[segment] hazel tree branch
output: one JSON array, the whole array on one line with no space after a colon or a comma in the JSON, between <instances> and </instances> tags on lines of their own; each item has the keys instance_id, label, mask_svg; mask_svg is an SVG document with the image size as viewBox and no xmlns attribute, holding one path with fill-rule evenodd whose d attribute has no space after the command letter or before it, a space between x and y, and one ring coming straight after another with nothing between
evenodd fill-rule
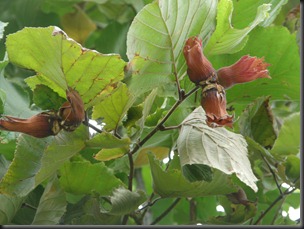
<instances>
[{"instance_id":1,"label":"hazel tree branch","mask_svg":"<svg viewBox=\"0 0 304 229\"><path fill-rule=\"evenodd\" d=\"M129 151L128 153L127 156L128 154L130 169L128 179L128 190L132 191L133 182L134 172L134 163L132 154ZM129 215L125 215L123 218L122 223L122 225L126 225L128 220Z\"/></svg>"},{"instance_id":2,"label":"hazel tree branch","mask_svg":"<svg viewBox=\"0 0 304 229\"><path fill-rule=\"evenodd\" d=\"M295 187L290 190L288 189L276 198L272 203L265 211L261 213L260 217L255 221L256 222L252 224L254 225L258 225L260 222L274 206L287 195L291 194L292 193L297 189Z\"/></svg>"},{"instance_id":3,"label":"hazel tree branch","mask_svg":"<svg viewBox=\"0 0 304 229\"><path fill-rule=\"evenodd\" d=\"M173 105L169 111L163 118L155 128L148 134L147 134L145 138L144 138L135 145L135 147L129 152L132 154L136 153L138 149L146 143L155 133L163 128L163 125L177 108L181 103L196 91L201 87L198 85L190 91L186 94L185 95L182 89L181 95L182 94L181 98Z\"/></svg>"},{"instance_id":4,"label":"hazel tree branch","mask_svg":"<svg viewBox=\"0 0 304 229\"><path fill-rule=\"evenodd\" d=\"M281 196L283 193L281 189L281 187L278 182L276 176L276 175L269 164L265 157L261 154L262 159L263 159L267 166L273 177L277 187L280 193Z\"/></svg>"},{"instance_id":5,"label":"hazel tree branch","mask_svg":"<svg viewBox=\"0 0 304 229\"><path fill-rule=\"evenodd\" d=\"M127 153L128 155L130 166L130 170L128 180L128 188L131 192L132 191L132 187L134 170L133 154L135 154L140 148L142 146L156 133L164 127L163 125L182 102L185 100L200 88L200 86L198 85L186 94L185 94L184 90L181 90L178 83L179 99L171 108L154 129L144 138L135 145L134 148ZM122 221L122 225L126 225L128 220L129 215L125 215ZM165 214L160 216L154 221L156 224L159 217L159 220L167 214L166 211L162 214ZM172 207L172 208L168 210L168 212L178 203L179 199L178 198L176 202Z\"/></svg>"},{"instance_id":6,"label":"hazel tree branch","mask_svg":"<svg viewBox=\"0 0 304 229\"><path fill-rule=\"evenodd\" d=\"M181 199L182 198L177 198L167 209L152 222L151 225L155 225L157 223L167 215L178 203Z\"/></svg>"}]
</instances>

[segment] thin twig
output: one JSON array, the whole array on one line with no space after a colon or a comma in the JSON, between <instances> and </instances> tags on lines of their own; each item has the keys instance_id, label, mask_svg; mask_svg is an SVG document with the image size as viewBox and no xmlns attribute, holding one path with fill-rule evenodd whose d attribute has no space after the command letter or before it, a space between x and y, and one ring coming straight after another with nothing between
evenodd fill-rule
<instances>
[{"instance_id":1,"label":"thin twig","mask_svg":"<svg viewBox=\"0 0 304 229\"><path fill-rule=\"evenodd\" d=\"M128 154L130 169L128 180L128 188L131 192L132 190L133 179L134 173L134 163L133 158L131 153L128 153Z\"/></svg>"},{"instance_id":2,"label":"thin twig","mask_svg":"<svg viewBox=\"0 0 304 229\"><path fill-rule=\"evenodd\" d=\"M274 214L274 216L270 224L270 225L274 225L275 222L279 214L279 210L280 211L283 204L285 200L285 196L283 199L282 197L282 200L280 204L277 209L276 214Z\"/></svg>"},{"instance_id":3,"label":"thin twig","mask_svg":"<svg viewBox=\"0 0 304 229\"><path fill-rule=\"evenodd\" d=\"M153 200L154 201L149 202L144 206L140 209L136 210L138 211L141 211L147 208L152 206L158 201L163 198L159 197Z\"/></svg>"},{"instance_id":4,"label":"thin twig","mask_svg":"<svg viewBox=\"0 0 304 229\"><path fill-rule=\"evenodd\" d=\"M129 151L128 155L130 168L128 180L128 188L131 192L132 190L133 181L134 171L134 163L132 154ZM125 215L123 218L122 223L122 225L126 225L128 220L129 215Z\"/></svg>"},{"instance_id":5,"label":"thin twig","mask_svg":"<svg viewBox=\"0 0 304 229\"><path fill-rule=\"evenodd\" d=\"M200 87L198 84L196 87L186 94L182 95L182 98L177 101L171 108L169 111L163 118L155 128L148 134L147 134L145 138L138 142L135 146L130 152L132 154L136 153L138 149L152 137L156 132L160 130L163 125L175 110L183 101L200 88Z\"/></svg>"},{"instance_id":6,"label":"thin twig","mask_svg":"<svg viewBox=\"0 0 304 229\"><path fill-rule=\"evenodd\" d=\"M179 129L181 125L173 126L166 127L163 125L161 126L160 126L159 130L162 131L172 130L175 129Z\"/></svg>"},{"instance_id":7,"label":"thin twig","mask_svg":"<svg viewBox=\"0 0 304 229\"><path fill-rule=\"evenodd\" d=\"M129 215L124 215L122 222L122 225L126 225L128 221Z\"/></svg>"},{"instance_id":8,"label":"thin twig","mask_svg":"<svg viewBox=\"0 0 304 229\"><path fill-rule=\"evenodd\" d=\"M200 88L200 86L198 85L186 94L184 94L184 90L181 90L178 82L177 80L179 95L179 99L171 108L168 112L163 118L160 122L150 133L145 136L145 138L138 142L131 151L128 152L128 156L130 165L130 172L128 181L128 188L131 192L132 190L132 185L134 169L134 164L132 155L137 152L137 150L147 142L156 132L160 130L163 125L175 110L182 102ZM122 221L122 225L126 225L128 220L129 215L125 215ZM166 211L165 211L163 216L158 217L154 222L157 223L157 219L160 218L159 220L167 214ZM176 203L174 202L175 203L172 208L174 207L174 205L178 203L179 199L177 199ZM171 210L170 208L168 212Z\"/></svg>"},{"instance_id":9,"label":"thin twig","mask_svg":"<svg viewBox=\"0 0 304 229\"><path fill-rule=\"evenodd\" d=\"M138 212L144 209L145 209L141 216L141 220L144 220L142 219L146 216L145 215L147 212L149 208L148 207L153 205L154 203L153 204L151 203L154 196L154 195L153 191L149 198L148 202L146 206L138 210Z\"/></svg>"},{"instance_id":10,"label":"thin twig","mask_svg":"<svg viewBox=\"0 0 304 229\"><path fill-rule=\"evenodd\" d=\"M271 172L271 173L273 177L277 187L280 193L281 196L283 193L281 189L281 187L278 182L275 174L268 162L265 157L261 154L261 156L264 161L268 167L270 172Z\"/></svg>"},{"instance_id":11,"label":"thin twig","mask_svg":"<svg viewBox=\"0 0 304 229\"><path fill-rule=\"evenodd\" d=\"M84 120L83 124L91 128L97 132L100 133L102 133L102 130L99 129L90 123L85 121Z\"/></svg>"},{"instance_id":12,"label":"thin twig","mask_svg":"<svg viewBox=\"0 0 304 229\"><path fill-rule=\"evenodd\" d=\"M253 225L258 225L260 222L265 216L276 204L278 202L282 199L287 195L290 194L296 190L296 188L291 189L293 190L287 191L290 189L288 189L282 194L277 197L267 209L263 212L262 213L258 219L257 219Z\"/></svg>"},{"instance_id":13,"label":"thin twig","mask_svg":"<svg viewBox=\"0 0 304 229\"><path fill-rule=\"evenodd\" d=\"M23 202L22 207L26 207L34 210L37 210L37 208L29 204L25 203L24 204Z\"/></svg>"},{"instance_id":14,"label":"thin twig","mask_svg":"<svg viewBox=\"0 0 304 229\"><path fill-rule=\"evenodd\" d=\"M155 225L157 223L167 215L175 206L181 199L182 198L177 198L166 210L151 223L151 225Z\"/></svg>"}]
</instances>

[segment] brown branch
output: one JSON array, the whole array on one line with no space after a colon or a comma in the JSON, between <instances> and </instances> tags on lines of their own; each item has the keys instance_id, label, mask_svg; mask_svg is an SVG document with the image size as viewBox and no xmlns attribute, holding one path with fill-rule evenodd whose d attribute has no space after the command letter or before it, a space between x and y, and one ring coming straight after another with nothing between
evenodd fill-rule
<instances>
[{"instance_id":1,"label":"brown branch","mask_svg":"<svg viewBox=\"0 0 304 229\"><path fill-rule=\"evenodd\" d=\"M157 223L167 215L176 205L181 199L182 198L177 198L166 210L151 223L151 225L155 225Z\"/></svg>"}]
</instances>

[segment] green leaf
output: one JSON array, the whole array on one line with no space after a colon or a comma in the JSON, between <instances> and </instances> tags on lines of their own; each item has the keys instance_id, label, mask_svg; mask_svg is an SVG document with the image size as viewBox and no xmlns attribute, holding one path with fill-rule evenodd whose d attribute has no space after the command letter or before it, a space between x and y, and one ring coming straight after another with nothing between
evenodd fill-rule
<instances>
[{"instance_id":1,"label":"green leaf","mask_svg":"<svg viewBox=\"0 0 304 229\"><path fill-rule=\"evenodd\" d=\"M55 177L50 181L49 181L45 188L44 192L40 200L32 225L54 225L59 224L59 221L63 215L66 209L66 200L64 191L63 191L59 185L59 180Z\"/></svg>"},{"instance_id":2,"label":"green leaf","mask_svg":"<svg viewBox=\"0 0 304 229\"><path fill-rule=\"evenodd\" d=\"M4 104L6 97L6 96L5 92L1 89L0 90L0 113L3 114L4 110Z\"/></svg>"},{"instance_id":3,"label":"green leaf","mask_svg":"<svg viewBox=\"0 0 304 229\"><path fill-rule=\"evenodd\" d=\"M127 153L128 152L127 148L114 148L110 149L103 149L98 152L93 158L99 161L107 161L121 157Z\"/></svg>"},{"instance_id":4,"label":"green leaf","mask_svg":"<svg viewBox=\"0 0 304 229\"><path fill-rule=\"evenodd\" d=\"M245 45L248 39L248 33L252 30L265 19L267 18L268 14L267 12L270 10L270 4L264 4L258 7L255 19L248 25L243 29L234 29L231 23L231 18L233 10L233 4L232 0L221 0L218 5L217 18L217 24L216 28L204 50L204 54L208 55L231 54L240 51Z\"/></svg>"},{"instance_id":5,"label":"green leaf","mask_svg":"<svg viewBox=\"0 0 304 229\"><path fill-rule=\"evenodd\" d=\"M276 127L274 118L269 102L270 97L260 97L250 104L247 107L243 112L238 122L240 129L240 133L244 136L248 136L263 146L270 149L273 145L277 135L278 131Z\"/></svg>"},{"instance_id":6,"label":"green leaf","mask_svg":"<svg viewBox=\"0 0 304 229\"><path fill-rule=\"evenodd\" d=\"M99 196L95 195L84 196L80 201L75 204L71 205L72 204L68 205L66 214L64 215L63 220L65 225L109 225L113 224L116 225L120 223L121 221L121 216L117 216L101 213L101 207L103 204L104 200L102 200Z\"/></svg>"},{"instance_id":7,"label":"green leaf","mask_svg":"<svg viewBox=\"0 0 304 229\"><path fill-rule=\"evenodd\" d=\"M127 147L131 142L129 138L125 138L119 139L112 134L104 131L101 133L96 135L91 139L86 141L86 145L89 147L96 148L108 148L106 149L116 148Z\"/></svg>"},{"instance_id":8,"label":"green leaf","mask_svg":"<svg viewBox=\"0 0 304 229\"><path fill-rule=\"evenodd\" d=\"M90 34L95 30L96 30L96 26L95 24L86 14L80 7L76 6L74 6L74 12L71 12L66 14L61 17L61 25L62 25L65 32L73 39L81 44L85 44L84 43Z\"/></svg>"},{"instance_id":9,"label":"green leaf","mask_svg":"<svg viewBox=\"0 0 304 229\"><path fill-rule=\"evenodd\" d=\"M48 145L51 141L50 137L43 139L37 139L30 136L25 135L21 134L18 138L18 143L16 148L14 160L12 162L7 172L1 181L0 186L0 193L2 193L14 196L24 196L34 189L35 185L35 176L38 172L41 167L42 152L46 149Z\"/></svg>"},{"instance_id":10,"label":"green leaf","mask_svg":"<svg viewBox=\"0 0 304 229\"><path fill-rule=\"evenodd\" d=\"M99 52L103 53L119 53L124 60L127 60L126 51L126 40L127 34L130 24L131 23L127 23L121 24L115 21L113 21L103 29L101 31L97 31L96 34L97 37L95 41L94 40L94 45ZM115 34L115 36L112 35Z\"/></svg>"},{"instance_id":11,"label":"green leaf","mask_svg":"<svg viewBox=\"0 0 304 229\"><path fill-rule=\"evenodd\" d=\"M202 181L190 182L183 176L182 172L178 169L173 168L169 168L167 171L163 171L161 167L151 153L149 153L148 156L151 168L153 183L154 192L163 197L197 197L215 195L220 195L227 194L233 192L238 189L233 184L230 177L215 169L213 175L213 180L210 182ZM179 160L178 156L174 156L172 163L174 161L179 164Z\"/></svg>"},{"instance_id":12,"label":"green leaf","mask_svg":"<svg viewBox=\"0 0 304 229\"><path fill-rule=\"evenodd\" d=\"M0 194L0 203L1 201L0 210L0 225L5 225L9 224L21 206L22 203L24 199L23 197L13 197L9 195Z\"/></svg>"},{"instance_id":13,"label":"green leaf","mask_svg":"<svg viewBox=\"0 0 304 229\"><path fill-rule=\"evenodd\" d=\"M143 203L147 198L146 194L142 190L138 190L134 192L129 191L129 190L122 187L118 187L120 188L115 189L110 197L110 199L112 206L110 210L105 212L112 215L124 215L132 212L138 209L139 205Z\"/></svg>"},{"instance_id":14,"label":"green leaf","mask_svg":"<svg viewBox=\"0 0 304 229\"><path fill-rule=\"evenodd\" d=\"M222 67L232 64L238 60L241 56L249 54L252 56L265 57L265 62L272 64L268 67L271 78L273 79L258 79L252 82L242 84L234 85L231 89L227 90L227 101L236 106L238 105L242 105L239 110L243 109L245 105L258 97L270 95L272 100L281 100L285 99L299 101L300 95L300 59L299 52L295 37L295 34L290 34L286 28L273 26L274 27L262 28L257 28L250 33L250 37L246 46L241 52L231 55L216 56L215 59L211 58L211 62L216 66L213 67ZM280 36L280 40L276 38Z\"/></svg>"},{"instance_id":15,"label":"green leaf","mask_svg":"<svg viewBox=\"0 0 304 229\"><path fill-rule=\"evenodd\" d=\"M92 50L86 49L70 38L61 30L57 27L52 26L45 28L25 28L16 33L8 35L6 44L9 60L13 63L22 67L33 70L37 72L37 76L27 78L26 81L32 89L38 84L45 84L56 92L62 97L65 97L65 91L69 85L78 91L84 102L86 108L90 107L101 101L102 98L110 93L117 82L123 79L125 63L118 55L112 54L104 55Z\"/></svg>"},{"instance_id":16,"label":"green leaf","mask_svg":"<svg viewBox=\"0 0 304 229\"><path fill-rule=\"evenodd\" d=\"M272 154L277 155L283 156L294 155L298 154L300 151L300 112L297 112L284 119L284 123L281 127L278 137L271 151Z\"/></svg>"},{"instance_id":17,"label":"green leaf","mask_svg":"<svg viewBox=\"0 0 304 229\"><path fill-rule=\"evenodd\" d=\"M170 148L166 147L164 147L158 146L160 147L154 146L156 147L142 147L136 155L136 159L134 160L134 164L135 168L141 167L144 165L149 164L148 153L151 152L153 153L155 157L159 160L162 160L168 156L170 152Z\"/></svg>"},{"instance_id":18,"label":"green leaf","mask_svg":"<svg viewBox=\"0 0 304 229\"><path fill-rule=\"evenodd\" d=\"M265 4L270 4L271 8L269 12L269 17L267 17L264 21L260 23L260 26L264 26L265 27L271 25L272 23L280 12L281 11L281 7L286 4L289 0L251 0L243 1L233 0L234 12L233 10L232 18L232 22L233 26L237 28L241 28L245 27L254 19L256 14L256 10L260 5Z\"/></svg>"},{"instance_id":19,"label":"green leaf","mask_svg":"<svg viewBox=\"0 0 304 229\"><path fill-rule=\"evenodd\" d=\"M227 214L226 216L222 216L214 217L207 221L208 224L225 225L231 225L240 224L245 222L256 215L257 209L256 205L253 203L249 203L247 206L239 204L231 204L231 206L230 208L232 209L231 213Z\"/></svg>"},{"instance_id":20,"label":"green leaf","mask_svg":"<svg viewBox=\"0 0 304 229\"><path fill-rule=\"evenodd\" d=\"M153 89L149 95L145 98L145 102L144 100L142 107L143 106L142 116L136 123L140 128L140 132L141 134L144 127L144 125L146 120L149 115L153 105L156 97L158 93L158 91L157 89Z\"/></svg>"},{"instance_id":21,"label":"green leaf","mask_svg":"<svg viewBox=\"0 0 304 229\"><path fill-rule=\"evenodd\" d=\"M61 106L66 100L58 95L58 94L48 87L44 85L37 85L34 90L33 93L33 99L34 103L42 109L45 110L58 110Z\"/></svg>"},{"instance_id":22,"label":"green leaf","mask_svg":"<svg viewBox=\"0 0 304 229\"><path fill-rule=\"evenodd\" d=\"M125 138L119 139L113 135L107 132L103 132L101 133L96 135L91 139L86 142L86 145L93 148L97 148L102 149L93 157L97 160L102 161L106 161L114 159L123 156L128 150L131 142L129 138Z\"/></svg>"},{"instance_id":23,"label":"green leaf","mask_svg":"<svg viewBox=\"0 0 304 229\"><path fill-rule=\"evenodd\" d=\"M23 202L24 198L17 197L13 197L9 195L6 195L0 194L0 225L5 225L9 224L21 206L22 202ZM6 172L9 166L9 162L3 157L5 156L0 155L0 181Z\"/></svg>"},{"instance_id":24,"label":"green leaf","mask_svg":"<svg viewBox=\"0 0 304 229\"><path fill-rule=\"evenodd\" d=\"M216 10L217 1L209 0L188 1L178 0L171 1L161 0L147 5L136 15L129 29L127 37L127 55L130 62L128 68L133 74L128 80L128 84L133 95L139 96L143 93L160 86L164 86L172 84L176 77L181 77L186 70L186 66L182 51L185 42L187 38L197 35L204 40L208 38L214 27L214 21ZM173 91L176 92L176 88L172 88Z\"/></svg>"},{"instance_id":25,"label":"green leaf","mask_svg":"<svg viewBox=\"0 0 304 229\"><path fill-rule=\"evenodd\" d=\"M229 131L224 128L212 128L207 125L205 121L206 120L205 113L202 107L200 106L183 121L181 130L177 142L177 146L180 157L182 167L188 164L203 164L219 170L226 174L231 174L235 173L238 178L256 192L257 191L257 187L255 183L257 179L251 170L251 166L247 156L247 144L243 136Z\"/></svg>"},{"instance_id":26,"label":"green leaf","mask_svg":"<svg viewBox=\"0 0 304 229\"><path fill-rule=\"evenodd\" d=\"M36 112L30 109L30 99L28 93L27 93L18 85L10 80L5 78L3 74L4 74L4 71L0 71L0 90L5 93L1 93L2 98L1 99L3 102L3 113L0 114L5 114L13 116L29 117L38 112Z\"/></svg>"},{"instance_id":27,"label":"green leaf","mask_svg":"<svg viewBox=\"0 0 304 229\"><path fill-rule=\"evenodd\" d=\"M187 164L182 167L182 172L186 179L190 181L190 182L199 181L205 181L209 182L212 181L212 171L210 167L205 165L199 164Z\"/></svg>"},{"instance_id":28,"label":"green leaf","mask_svg":"<svg viewBox=\"0 0 304 229\"><path fill-rule=\"evenodd\" d=\"M86 128L80 127L75 131L71 133L62 131L60 134L55 137L48 137L43 139L39 139L22 134L19 136L14 158L7 172L1 181L0 186L0 193L4 193L15 196L25 196L43 181L53 175L62 164L78 152L84 147L84 138L87 138Z\"/></svg>"},{"instance_id":29,"label":"green leaf","mask_svg":"<svg viewBox=\"0 0 304 229\"><path fill-rule=\"evenodd\" d=\"M133 103L134 102L133 98L129 93L127 86L124 84L119 84L117 88L112 92L112 94L107 97L101 102L95 106L93 110L92 116L93 120L101 117L106 124L104 128L108 131L116 129L121 122L127 112L127 111Z\"/></svg>"},{"instance_id":30,"label":"green leaf","mask_svg":"<svg viewBox=\"0 0 304 229\"><path fill-rule=\"evenodd\" d=\"M48 146L42 157L41 162L41 168L36 176L36 185L42 182L53 175L61 166L73 156L82 150L85 146L85 142L88 138L88 129L83 125L79 127L73 132L65 132L63 131L53 139L53 140Z\"/></svg>"},{"instance_id":31,"label":"green leaf","mask_svg":"<svg viewBox=\"0 0 304 229\"><path fill-rule=\"evenodd\" d=\"M289 155L287 158L285 163L284 164L286 168L285 172L287 177L292 181L296 181L295 180L300 178L300 158L294 155Z\"/></svg>"},{"instance_id":32,"label":"green leaf","mask_svg":"<svg viewBox=\"0 0 304 229\"><path fill-rule=\"evenodd\" d=\"M3 155L0 155L0 181L4 175L8 169L8 168L10 164L11 163L7 160L6 159Z\"/></svg>"},{"instance_id":33,"label":"green leaf","mask_svg":"<svg viewBox=\"0 0 304 229\"><path fill-rule=\"evenodd\" d=\"M104 163L102 162L97 163L93 164L87 161L76 161L74 162L66 162L61 169L61 176L59 181L63 189L67 192L75 194L90 194L94 191L98 192L101 195L110 195L113 190L119 186L124 184L114 176L113 171L106 167Z\"/></svg>"}]
</instances>

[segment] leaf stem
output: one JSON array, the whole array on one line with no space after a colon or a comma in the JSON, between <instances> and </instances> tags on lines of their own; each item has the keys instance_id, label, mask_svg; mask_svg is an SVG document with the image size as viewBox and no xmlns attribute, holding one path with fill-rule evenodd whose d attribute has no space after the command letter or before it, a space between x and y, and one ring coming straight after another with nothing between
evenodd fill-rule
<instances>
[{"instance_id":1,"label":"leaf stem","mask_svg":"<svg viewBox=\"0 0 304 229\"><path fill-rule=\"evenodd\" d=\"M182 198L177 198L166 210L153 221L150 225L155 225L157 223L167 215L175 206L181 199Z\"/></svg>"},{"instance_id":2,"label":"leaf stem","mask_svg":"<svg viewBox=\"0 0 304 229\"><path fill-rule=\"evenodd\" d=\"M34 210L37 210L37 208L27 203L23 203L22 206L22 207L26 207Z\"/></svg>"}]
</instances>

